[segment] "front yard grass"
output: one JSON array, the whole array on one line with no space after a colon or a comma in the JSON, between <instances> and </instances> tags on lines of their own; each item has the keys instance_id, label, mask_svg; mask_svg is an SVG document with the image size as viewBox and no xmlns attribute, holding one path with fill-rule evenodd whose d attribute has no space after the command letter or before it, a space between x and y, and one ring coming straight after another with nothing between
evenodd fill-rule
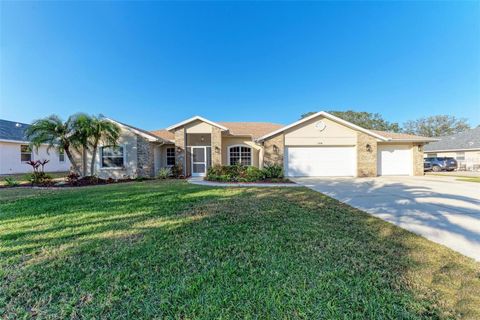
<instances>
[{"instance_id":1,"label":"front yard grass","mask_svg":"<svg viewBox=\"0 0 480 320\"><path fill-rule=\"evenodd\" d=\"M183 181L148 181L58 190L0 189L0 319L34 318L40 319L91 318L175 318L179 319L244 318L273 319L288 318L385 319L480 318L480 264L453 251L305 188L212 188L188 184Z\"/></svg>"}]
</instances>

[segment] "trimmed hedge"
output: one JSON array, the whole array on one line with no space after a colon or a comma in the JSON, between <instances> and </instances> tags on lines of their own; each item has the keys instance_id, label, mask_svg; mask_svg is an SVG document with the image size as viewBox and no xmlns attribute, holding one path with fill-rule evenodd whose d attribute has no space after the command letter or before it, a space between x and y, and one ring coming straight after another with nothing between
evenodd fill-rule
<instances>
[{"instance_id":1,"label":"trimmed hedge","mask_svg":"<svg viewBox=\"0 0 480 320\"><path fill-rule=\"evenodd\" d=\"M214 166L208 169L207 174L205 179L209 181L226 182L262 182L266 181L273 182L284 182L283 168L278 165L269 165L261 169L252 166L233 165L229 166Z\"/></svg>"}]
</instances>

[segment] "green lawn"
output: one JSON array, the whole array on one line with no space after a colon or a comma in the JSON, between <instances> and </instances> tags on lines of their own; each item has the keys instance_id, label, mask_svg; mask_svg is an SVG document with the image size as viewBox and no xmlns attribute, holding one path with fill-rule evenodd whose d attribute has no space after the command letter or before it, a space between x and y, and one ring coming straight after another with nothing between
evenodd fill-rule
<instances>
[{"instance_id":1,"label":"green lawn","mask_svg":"<svg viewBox=\"0 0 480 320\"><path fill-rule=\"evenodd\" d=\"M450 250L305 188L211 188L187 184L182 181L149 181L59 190L0 189L0 318L74 319L107 318L166 318L189 319L235 318L282 319L288 318L383 319L480 318L480 264Z\"/></svg>"}]
</instances>

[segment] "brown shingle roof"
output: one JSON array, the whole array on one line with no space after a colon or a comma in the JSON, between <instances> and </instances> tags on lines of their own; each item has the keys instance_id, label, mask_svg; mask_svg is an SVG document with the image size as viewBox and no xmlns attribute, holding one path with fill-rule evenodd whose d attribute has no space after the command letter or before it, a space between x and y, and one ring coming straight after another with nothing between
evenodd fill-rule
<instances>
[{"instance_id":1,"label":"brown shingle roof","mask_svg":"<svg viewBox=\"0 0 480 320\"><path fill-rule=\"evenodd\" d=\"M397 133L384 131L376 130L368 130L382 136L386 138L389 138L395 140L422 140L426 141L433 140L435 139L421 136L403 133Z\"/></svg>"},{"instance_id":2,"label":"brown shingle roof","mask_svg":"<svg viewBox=\"0 0 480 320\"><path fill-rule=\"evenodd\" d=\"M216 122L219 124L229 129L229 134L239 136L246 135L251 136L254 138L258 138L266 134L276 130L284 126L280 124L269 123L265 122ZM160 129L162 130L150 131L155 135L163 139L174 141L174 134L171 132L164 129Z\"/></svg>"},{"instance_id":3,"label":"brown shingle roof","mask_svg":"<svg viewBox=\"0 0 480 320\"><path fill-rule=\"evenodd\" d=\"M171 132L164 129L160 129L160 130L151 131L151 133L165 140L171 141L173 142L175 138L174 137L174 133Z\"/></svg>"},{"instance_id":4,"label":"brown shingle roof","mask_svg":"<svg viewBox=\"0 0 480 320\"><path fill-rule=\"evenodd\" d=\"M284 126L280 124L262 122L218 122L219 124L228 128L231 135L250 135L254 138L258 138L266 134L276 130Z\"/></svg>"}]
</instances>

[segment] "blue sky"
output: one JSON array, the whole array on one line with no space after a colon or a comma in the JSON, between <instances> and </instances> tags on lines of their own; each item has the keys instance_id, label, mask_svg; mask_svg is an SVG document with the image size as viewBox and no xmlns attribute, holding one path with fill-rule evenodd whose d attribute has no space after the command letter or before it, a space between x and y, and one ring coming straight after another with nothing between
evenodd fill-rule
<instances>
[{"instance_id":1,"label":"blue sky","mask_svg":"<svg viewBox=\"0 0 480 320\"><path fill-rule=\"evenodd\" d=\"M480 2L306 2L302 3L282 2L243 3L227 2L178 3L150 2L0 2L0 118L25 122L54 113L64 117L78 111L103 114L146 129L158 129L197 114L215 121L269 121L287 124L298 119L302 113L314 110L355 110L381 113L387 120L398 122L434 114L448 114L468 118L472 125L480 124Z\"/></svg>"}]
</instances>

